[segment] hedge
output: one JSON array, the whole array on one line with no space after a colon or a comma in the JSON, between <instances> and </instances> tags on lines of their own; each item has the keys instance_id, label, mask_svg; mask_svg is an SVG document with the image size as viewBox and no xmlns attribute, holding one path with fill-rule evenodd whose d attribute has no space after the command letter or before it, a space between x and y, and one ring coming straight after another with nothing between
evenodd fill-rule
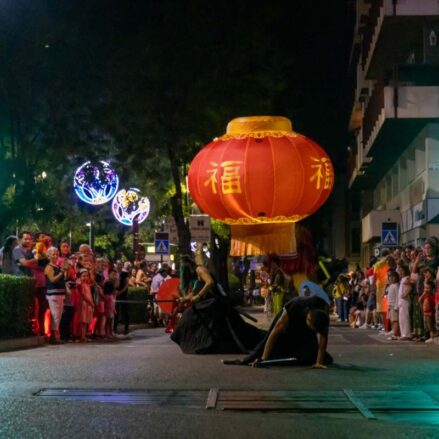
<instances>
[{"instance_id":1,"label":"hedge","mask_svg":"<svg viewBox=\"0 0 439 439\"><path fill-rule=\"evenodd\" d=\"M146 323L147 312L146 311L146 304L136 303L128 305L128 310L130 318L130 323ZM147 292L145 288L139 287L129 287L128 292L128 300L132 300L145 301L147 297Z\"/></svg>"},{"instance_id":2,"label":"hedge","mask_svg":"<svg viewBox=\"0 0 439 439\"><path fill-rule=\"evenodd\" d=\"M0 337L7 337L26 336L32 334L32 322L31 320L34 307L34 279L29 277L0 274Z\"/></svg>"}]
</instances>

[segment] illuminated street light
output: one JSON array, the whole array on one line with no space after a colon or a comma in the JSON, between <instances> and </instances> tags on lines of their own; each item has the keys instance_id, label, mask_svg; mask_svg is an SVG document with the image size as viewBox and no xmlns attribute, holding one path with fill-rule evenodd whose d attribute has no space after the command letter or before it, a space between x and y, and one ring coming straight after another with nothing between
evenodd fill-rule
<instances>
[{"instance_id":1,"label":"illuminated street light","mask_svg":"<svg viewBox=\"0 0 439 439\"><path fill-rule=\"evenodd\" d=\"M92 222L88 222L84 225L89 228L89 245L91 249L92 247Z\"/></svg>"}]
</instances>

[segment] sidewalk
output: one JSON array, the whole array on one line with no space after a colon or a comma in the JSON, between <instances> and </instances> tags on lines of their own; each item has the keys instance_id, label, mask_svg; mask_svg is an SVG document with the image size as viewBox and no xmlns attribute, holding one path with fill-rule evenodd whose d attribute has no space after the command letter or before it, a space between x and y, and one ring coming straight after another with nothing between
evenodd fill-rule
<instances>
[{"instance_id":1,"label":"sidewalk","mask_svg":"<svg viewBox=\"0 0 439 439\"><path fill-rule=\"evenodd\" d=\"M7 352L17 350L27 349L45 345L46 341L44 336L30 336L32 337L16 338L4 339L0 339L0 352Z\"/></svg>"}]
</instances>

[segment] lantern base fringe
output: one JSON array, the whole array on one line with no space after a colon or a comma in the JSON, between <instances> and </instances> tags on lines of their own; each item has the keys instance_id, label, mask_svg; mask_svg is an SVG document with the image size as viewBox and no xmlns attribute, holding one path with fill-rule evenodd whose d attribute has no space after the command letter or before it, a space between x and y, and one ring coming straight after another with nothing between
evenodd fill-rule
<instances>
[{"instance_id":1,"label":"lantern base fringe","mask_svg":"<svg viewBox=\"0 0 439 439\"><path fill-rule=\"evenodd\" d=\"M247 256L251 255L255 256L275 253L280 254L291 254L296 253L295 223L285 223L283 224L270 224L248 225L243 226L233 225L231 227L232 235L230 256Z\"/></svg>"}]
</instances>

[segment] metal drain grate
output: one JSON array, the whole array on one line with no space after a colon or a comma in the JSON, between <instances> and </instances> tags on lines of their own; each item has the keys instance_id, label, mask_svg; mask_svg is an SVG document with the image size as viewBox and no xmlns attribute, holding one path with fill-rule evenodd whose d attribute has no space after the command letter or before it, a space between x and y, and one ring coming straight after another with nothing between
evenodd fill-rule
<instances>
[{"instance_id":1,"label":"metal drain grate","mask_svg":"<svg viewBox=\"0 0 439 439\"><path fill-rule=\"evenodd\" d=\"M48 399L64 399L80 401L87 401L107 403L130 404L138 404L158 406L194 408L199 409L205 407L208 392L201 390L111 390L89 389L42 389L34 395Z\"/></svg>"},{"instance_id":2,"label":"metal drain grate","mask_svg":"<svg viewBox=\"0 0 439 439\"><path fill-rule=\"evenodd\" d=\"M355 391L355 395L371 410L376 411L416 411L439 410L439 402L434 399L426 393L422 391Z\"/></svg>"},{"instance_id":3,"label":"metal drain grate","mask_svg":"<svg viewBox=\"0 0 439 439\"><path fill-rule=\"evenodd\" d=\"M247 391L219 390L218 397L216 403L216 408L220 410L246 410L250 411L255 410L286 411L311 412L336 412L340 411L344 412L357 410L346 396L343 391L257 391Z\"/></svg>"},{"instance_id":4,"label":"metal drain grate","mask_svg":"<svg viewBox=\"0 0 439 439\"><path fill-rule=\"evenodd\" d=\"M385 390L373 391L355 391L346 389L338 391L316 391L312 390L306 391L276 391L272 390L262 391L244 391L211 389L206 408L221 410L254 411L284 411L304 413L347 413L360 412L366 419L376 419L375 412L414 412L427 411L434 412L439 411L439 402L422 391L389 391Z\"/></svg>"},{"instance_id":5,"label":"metal drain grate","mask_svg":"<svg viewBox=\"0 0 439 439\"><path fill-rule=\"evenodd\" d=\"M435 414L439 412L439 401L422 391L412 390L387 390L355 391L347 389L322 391L308 390L224 390L212 388L209 392L202 390L120 390L98 389L42 389L34 395L47 399L66 399L76 401L83 401L125 404L138 404L154 406L177 407L197 409L205 408L219 410L244 411L264 411L310 413L339 413L351 414L360 413L367 419L374 419L381 414L422 412Z\"/></svg>"}]
</instances>

